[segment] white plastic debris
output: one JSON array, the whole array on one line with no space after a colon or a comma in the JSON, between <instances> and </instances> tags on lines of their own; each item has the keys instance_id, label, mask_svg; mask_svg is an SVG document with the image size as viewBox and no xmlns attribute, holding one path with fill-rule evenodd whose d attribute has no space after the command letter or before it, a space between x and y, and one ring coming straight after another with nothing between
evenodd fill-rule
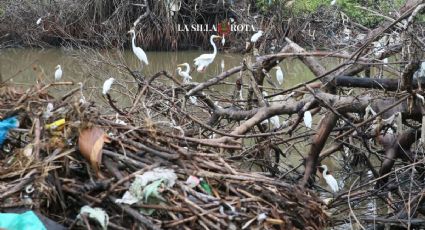
<instances>
[{"instance_id":1,"label":"white plastic debris","mask_svg":"<svg viewBox=\"0 0 425 230\"><path fill-rule=\"evenodd\" d=\"M163 179L165 184L167 188L174 186L175 183L177 179L177 176L172 169L160 168L155 168L154 170L148 171L141 175L137 175L134 183L133 181L133 185L137 180L139 184L140 183L142 187L144 187L149 183L156 180Z\"/></svg>"},{"instance_id":2,"label":"white plastic debris","mask_svg":"<svg viewBox=\"0 0 425 230\"><path fill-rule=\"evenodd\" d=\"M102 229L106 230L109 222L109 217L108 215L103 209L99 208L93 208L87 205L82 207L78 216L76 217L81 220L81 215L84 214L85 214L90 218L97 221L102 227Z\"/></svg>"},{"instance_id":3,"label":"white plastic debris","mask_svg":"<svg viewBox=\"0 0 425 230\"><path fill-rule=\"evenodd\" d=\"M115 201L117 203L133 204L142 201L146 201L151 196L161 199L161 197L158 192L159 187L162 183L167 188L173 187L177 179L177 176L172 169L159 168L155 168L154 170L148 171L141 175L137 175L136 178L131 185L128 191L125 192L122 198ZM149 184L152 187L148 187Z\"/></svg>"},{"instance_id":4,"label":"white plastic debris","mask_svg":"<svg viewBox=\"0 0 425 230\"><path fill-rule=\"evenodd\" d=\"M262 222L267 218L267 215L264 213L260 213L257 217L257 221L261 223Z\"/></svg>"},{"instance_id":5,"label":"white plastic debris","mask_svg":"<svg viewBox=\"0 0 425 230\"><path fill-rule=\"evenodd\" d=\"M116 199L115 203L121 203L128 204L130 205L138 202L140 200L138 199L132 195L129 191L126 191L121 199Z\"/></svg>"}]
</instances>

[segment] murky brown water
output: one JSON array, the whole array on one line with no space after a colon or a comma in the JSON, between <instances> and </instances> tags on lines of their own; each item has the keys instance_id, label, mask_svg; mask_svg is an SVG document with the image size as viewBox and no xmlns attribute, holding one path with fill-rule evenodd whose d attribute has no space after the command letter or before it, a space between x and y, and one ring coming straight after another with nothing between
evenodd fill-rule
<instances>
[{"instance_id":1,"label":"murky brown water","mask_svg":"<svg viewBox=\"0 0 425 230\"><path fill-rule=\"evenodd\" d=\"M53 81L54 69L56 65L61 64L63 71L63 76L62 80L79 81L83 81L85 77L80 71L80 67L79 60L74 57L78 55L78 51L74 50L54 49L5 49L0 51L0 74L4 80L14 76L13 81L16 83L33 84L36 79L32 68L35 64L42 69L46 75ZM181 52L148 52L149 65L143 68L142 72L149 75L164 70L174 73L177 65L186 62L192 65L193 59L205 52L191 51L185 51ZM225 70L238 65L242 62L243 58L241 55L221 53L218 53L214 61L208 68L206 73L204 74L194 72L192 76L194 80L199 82L205 80L222 72L222 62ZM298 59L284 60L280 65L284 71L285 77L284 86L289 86L311 79L313 75ZM133 69L140 69L138 61L131 51L124 52L124 61ZM115 55L113 50L100 50L99 53L111 56ZM274 76L275 69L271 73Z\"/></svg>"},{"instance_id":2,"label":"murky brown water","mask_svg":"<svg viewBox=\"0 0 425 230\"><path fill-rule=\"evenodd\" d=\"M101 89L103 81L111 77L115 78L116 82L111 90L111 95L115 91L135 93L137 89L136 85L131 83L129 88L125 83L134 82L134 80L128 73L124 74L117 71L117 68L113 68L105 64L101 65L102 62L112 60L113 64L121 63L127 65L133 70L139 70L143 75L148 76L152 75L160 71L165 70L179 78L176 73L177 65L186 62L193 66L193 59L204 53L212 51L156 52L147 52L149 63L150 64L141 68L138 60L131 51L125 51L121 57L115 50L98 50L96 55L92 51L82 50L70 50L63 48L61 49L8 49L0 50L0 78L3 81L9 79L16 84L20 84L26 87L33 85L37 80L46 83L54 82L54 75L56 65L62 65L63 75L61 81L83 82L88 95L88 99L93 100L97 100L101 99ZM203 82L227 69L240 65L243 60L243 56L234 54L228 54L219 52L212 64L208 66L206 73L197 73L195 70L192 74L193 81L198 82ZM296 59L288 59L279 64L284 72L284 83L282 87L288 87L310 79L314 76L301 62ZM225 80L231 84L222 84L212 87L225 97L230 96L233 92L235 76ZM114 99L126 106L130 106L131 102L127 98L117 94ZM61 87L60 90L51 90L51 94L57 96L61 95L63 91L72 87ZM276 83L275 74L276 70L272 70L271 75ZM85 58L91 61L84 61ZM244 84L248 83L247 79Z\"/></svg>"}]
</instances>

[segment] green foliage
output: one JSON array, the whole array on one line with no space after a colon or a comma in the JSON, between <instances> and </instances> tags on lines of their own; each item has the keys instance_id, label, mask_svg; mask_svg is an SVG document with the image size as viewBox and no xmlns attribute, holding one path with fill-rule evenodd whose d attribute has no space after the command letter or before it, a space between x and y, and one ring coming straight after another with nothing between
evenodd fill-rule
<instances>
[{"instance_id":1,"label":"green foliage","mask_svg":"<svg viewBox=\"0 0 425 230\"><path fill-rule=\"evenodd\" d=\"M385 15L388 15L398 9L403 5L406 0L336 0L336 4L332 6L331 5L332 0L261 0L256 0L257 8L264 12L272 10L274 5L281 3L285 5L293 14L298 15L305 13L313 13L317 11L319 7L334 7L334 8L342 11L352 20L363 25L371 27L384 20L381 16L376 15L359 7L363 7Z\"/></svg>"},{"instance_id":2,"label":"green foliage","mask_svg":"<svg viewBox=\"0 0 425 230\"><path fill-rule=\"evenodd\" d=\"M361 8L361 7L366 8L384 15L388 15L395 10L399 9L401 5L404 5L405 0L337 0L337 4L340 8L350 19L359 23L366 26L373 27L384 19L380 16Z\"/></svg>"},{"instance_id":3,"label":"green foliage","mask_svg":"<svg viewBox=\"0 0 425 230\"><path fill-rule=\"evenodd\" d=\"M331 0L294 0L294 2L292 6L295 14L302 13L312 13L316 11L320 6L325 5L330 5Z\"/></svg>"},{"instance_id":4,"label":"green foliage","mask_svg":"<svg viewBox=\"0 0 425 230\"><path fill-rule=\"evenodd\" d=\"M382 20L382 18L378 16L372 15L372 13L358 7L360 6L369 8L368 4L364 4L360 5L358 2L360 1L350 0L339 0L338 5L341 9L350 19L359 23L366 26L372 27L378 23Z\"/></svg>"}]
</instances>

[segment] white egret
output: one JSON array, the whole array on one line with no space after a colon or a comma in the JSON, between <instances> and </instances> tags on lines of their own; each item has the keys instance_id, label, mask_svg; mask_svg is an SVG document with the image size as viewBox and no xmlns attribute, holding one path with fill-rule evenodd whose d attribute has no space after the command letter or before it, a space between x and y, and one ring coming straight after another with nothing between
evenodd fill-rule
<instances>
[{"instance_id":1,"label":"white egret","mask_svg":"<svg viewBox=\"0 0 425 230\"><path fill-rule=\"evenodd\" d=\"M53 112L52 112L54 108L53 104L52 103L48 103L46 107L46 109L43 114L43 118L47 120L47 119L53 115Z\"/></svg>"},{"instance_id":2,"label":"white egret","mask_svg":"<svg viewBox=\"0 0 425 230\"><path fill-rule=\"evenodd\" d=\"M80 86L80 98L79 102L82 104L85 104L86 102L85 95L84 97L83 90L83 84L82 82L78 82L78 83Z\"/></svg>"},{"instance_id":3,"label":"white egret","mask_svg":"<svg viewBox=\"0 0 425 230\"><path fill-rule=\"evenodd\" d=\"M37 25L41 24L42 20L41 16L36 22Z\"/></svg>"},{"instance_id":4,"label":"white egret","mask_svg":"<svg viewBox=\"0 0 425 230\"><path fill-rule=\"evenodd\" d=\"M210 42L213 47L214 50L212 54L203 54L198 57L194 59L194 63L197 68L197 71L200 72L204 72L207 67L213 62L215 57L217 53L217 48L214 42L214 39L217 38L221 38L221 37L216 35L212 35L210 38Z\"/></svg>"},{"instance_id":5,"label":"white egret","mask_svg":"<svg viewBox=\"0 0 425 230\"><path fill-rule=\"evenodd\" d=\"M193 105L197 105L197 98L194 96L190 96L189 98L191 102Z\"/></svg>"},{"instance_id":6,"label":"white egret","mask_svg":"<svg viewBox=\"0 0 425 230\"><path fill-rule=\"evenodd\" d=\"M338 0L331 0L333 1L329 4L331 5L335 5L337 1Z\"/></svg>"},{"instance_id":7,"label":"white egret","mask_svg":"<svg viewBox=\"0 0 425 230\"><path fill-rule=\"evenodd\" d=\"M387 66L388 62L388 58L385 58L382 60L384 64L384 66Z\"/></svg>"},{"instance_id":8,"label":"white egret","mask_svg":"<svg viewBox=\"0 0 425 230\"><path fill-rule=\"evenodd\" d=\"M127 33L130 33L132 36L132 48L133 52L141 62L142 66L143 64L147 65L149 64L148 61L146 54L141 48L136 46L135 41L136 38L135 31L136 30L132 29Z\"/></svg>"},{"instance_id":9,"label":"white egret","mask_svg":"<svg viewBox=\"0 0 425 230\"><path fill-rule=\"evenodd\" d=\"M278 115L276 115L270 118L271 125L272 124L276 130L277 129L280 127L280 120Z\"/></svg>"},{"instance_id":10,"label":"white egret","mask_svg":"<svg viewBox=\"0 0 425 230\"><path fill-rule=\"evenodd\" d=\"M280 126L280 120L278 115L276 115L268 119L262 121L262 122L260 123L265 125L269 123L276 129L278 129Z\"/></svg>"},{"instance_id":11,"label":"white egret","mask_svg":"<svg viewBox=\"0 0 425 230\"><path fill-rule=\"evenodd\" d=\"M223 109L223 107L219 105L218 101L215 101L214 104L217 108Z\"/></svg>"},{"instance_id":12,"label":"white egret","mask_svg":"<svg viewBox=\"0 0 425 230\"><path fill-rule=\"evenodd\" d=\"M276 78L280 85L282 85L284 77L283 71L282 70L280 66L277 66L273 68L276 69Z\"/></svg>"},{"instance_id":13,"label":"white egret","mask_svg":"<svg viewBox=\"0 0 425 230\"><path fill-rule=\"evenodd\" d=\"M258 31L258 32L254 34L251 38L251 42L254 43L256 43L261 36L263 35L263 31L261 30Z\"/></svg>"},{"instance_id":14,"label":"white egret","mask_svg":"<svg viewBox=\"0 0 425 230\"><path fill-rule=\"evenodd\" d=\"M115 122L117 124L123 125L127 125L128 124L124 121L120 119L119 120L119 115L120 114L116 113L116 117Z\"/></svg>"},{"instance_id":15,"label":"white egret","mask_svg":"<svg viewBox=\"0 0 425 230\"><path fill-rule=\"evenodd\" d=\"M413 78L415 80L417 80L417 82L419 90L422 90L422 82L424 81L425 77L425 62L422 62L419 69L414 73Z\"/></svg>"},{"instance_id":16,"label":"white egret","mask_svg":"<svg viewBox=\"0 0 425 230\"><path fill-rule=\"evenodd\" d=\"M110 78L106 80L103 85L103 89L102 91L103 95L106 95L110 89L112 85L115 80L114 78Z\"/></svg>"},{"instance_id":17,"label":"white egret","mask_svg":"<svg viewBox=\"0 0 425 230\"><path fill-rule=\"evenodd\" d=\"M311 128L312 126L312 117L311 112L307 110L307 111L304 112L304 123L306 127Z\"/></svg>"},{"instance_id":18,"label":"white egret","mask_svg":"<svg viewBox=\"0 0 425 230\"><path fill-rule=\"evenodd\" d=\"M193 79L192 78L189 73L190 73L190 65L188 63L185 63L177 65L178 66L177 71L178 69L178 73L182 78L183 76L183 83L191 83L189 82ZM185 66L186 68L183 72L181 68L182 67Z\"/></svg>"},{"instance_id":19,"label":"white egret","mask_svg":"<svg viewBox=\"0 0 425 230\"><path fill-rule=\"evenodd\" d=\"M55 80L58 81L61 79L62 75L62 73L63 73L60 65L58 65L54 68L56 69L55 74Z\"/></svg>"},{"instance_id":20,"label":"white egret","mask_svg":"<svg viewBox=\"0 0 425 230\"><path fill-rule=\"evenodd\" d=\"M221 42L223 47L225 44L225 36L223 34Z\"/></svg>"},{"instance_id":21,"label":"white egret","mask_svg":"<svg viewBox=\"0 0 425 230\"><path fill-rule=\"evenodd\" d=\"M339 189L338 184L336 180L332 175L328 174L327 175L328 169L326 165L321 165L320 167L324 169L323 173L323 177L328 185L334 193L339 191Z\"/></svg>"}]
</instances>

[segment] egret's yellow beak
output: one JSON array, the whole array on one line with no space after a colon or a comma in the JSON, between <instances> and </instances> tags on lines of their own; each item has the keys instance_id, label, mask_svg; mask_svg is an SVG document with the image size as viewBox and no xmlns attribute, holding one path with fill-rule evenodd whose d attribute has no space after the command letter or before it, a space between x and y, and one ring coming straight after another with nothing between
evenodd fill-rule
<instances>
[{"instance_id":1,"label":"egret's yellow beak","mask_svg":"<svg viewBox=\"0 0 425 230\"><path fill-rule=\"evenodd\" d=\"M184 67L184 64L178 64L177 67Z\"/></svg>"}]
</instances>

